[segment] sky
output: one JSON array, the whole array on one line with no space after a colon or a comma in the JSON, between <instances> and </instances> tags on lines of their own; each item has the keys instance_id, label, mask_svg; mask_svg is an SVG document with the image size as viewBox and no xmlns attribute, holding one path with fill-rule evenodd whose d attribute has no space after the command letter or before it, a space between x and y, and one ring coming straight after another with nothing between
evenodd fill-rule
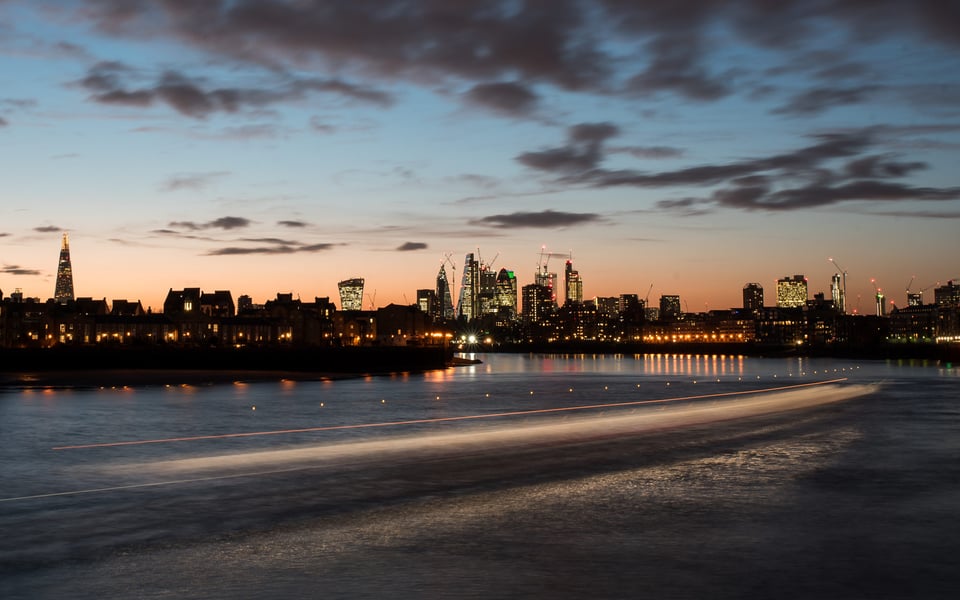
<instances>
[{"instance_id":1,"label":"sky","mask_svg":"<svg viewBox=\"0 0 960 600\"><path fill-rule=\"evenodd\" d=\"M465 253L473 252L494 269L513 269L521 286L531 283L541 261L562 274L566 254L583 278L584 297L679 294L687 312L740 306L744 283L759 282L772 306L777 278L803 273L812 294L826 291L838 267L847 272L848 308L870 313L876 286L901 307L906 295L960 277L960 4L937 0L632 1L364 0L0 0L0 291L45 299L53 297L62 232L69 232L76 295L137 300L158 311L169 289L229 290L261 303L281 293L338 300L337 281L365 277L366 307L415 303L417 289L432 288L442 263L450 280L460 280Z\"/></svg>"}]
</instances>

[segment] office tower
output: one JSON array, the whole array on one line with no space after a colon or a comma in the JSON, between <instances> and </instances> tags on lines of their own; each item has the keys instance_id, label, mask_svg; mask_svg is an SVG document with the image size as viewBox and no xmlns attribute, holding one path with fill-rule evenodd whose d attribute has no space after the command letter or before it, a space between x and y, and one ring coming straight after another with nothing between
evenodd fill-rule
<instances>
[{"instance_id":1,"label":"office tower","mask_svg":"<svg viewBox=\"0 0 960 600\"><path fill-rule=\"evenodd\" d=\"M521 289L523 303L522 307L524 323L542 323L552 311L555 306L552 298L552 294L551 290L544 286L537 284L528 284Z\"/></svg>"},{"instance_id":2,"label":"office tower","mask_svg":"<svg viewBox=\"0 0 960 600\"><path fill-rule=\"evenodd\" d=\"M572 260L567 260L565 266L565 303L573 302L578 303L582 303L583 299L582 280L578 272L572 268Z\"/></svg>"},{"instance_id":3,"label":"office tower","mask_svg":"<svg viewBox=\"0 0 960 600\"><path fill-rule=\"evenodd\" d=\"M953 280L949 280L947 284L935 288L934 292L935 304L939 306L947 307L952 306L960 306L960 284L955 283Z\"/></svg>"},{"instance_id":4,"label":"office tower","mask_svg":"<svg viewBox=\"0 0 960 600\"><path fill-rule=\"evenodd\" d=\"M556 290L557 274L546 271L546 267L541 271L537 271L535 278L535 284L545 288L549 293L550 300L553 305L556 306Z\"/></svg>"},{"instance_id":5,"label":"office tower","mask_svg":"<svg viewBox=\"0 0 960 600\"><path fill-rule=\"evenodd\" d=\"M744 285L742 292L743 296L743 309L751 311L760 311L763 307L764 298L763 297L763 287L758 283L748 283Z\"/></svg>"},{"instance_id":6,"label":"office tower","mask_svg":"<svg viewBox=\"0 0 960 600\"><path fill-rule=\"evenodd\" d=\"M681 315L680 297L677 295L662 295L660 298L659 319L664 320L678 319Z\"/></svg>"},{"instance_id":7,"label":"office tower","mask_svg":"<svg viewBox=\"0 0 960 600\"><path fill-rule=\"evenodd\" d=\"M444 265L442 264L438 273L436 281L436 297L440 303L439 311L440 315L443 319L452 319L455 317L454 308L452 302L452 296Z\"/></svg>"},{"instance_id":8,"label":"office tower","mask_svg":"<svg viewBox=\"0 0 960 600\"><path fill-rule=\"evenodd\" d=\"M923 297L922 292L907 292L907 303L910 307L923 305Z\"/></svg>"},{"instance_id":9,"label":"office tower","mask_svg":"<svg viewBox=\"0 0 960 600\"><path fill-rule=\"evenodd\" d=\"M502 309L506 309L511 319L515 318L517 314L517 281L514 272L502 268L498 273L496 279L496 307L498 312Z\"/></svg>"},{"instance_id":10,"label":"office tower","mask_svg":"<svg viewBox=\"0 0 960 600\"><path fill-rule=\"evenodd\" d=\"M364 280L363 278L353 278L338 282L338 286L341 302L341 310L346 311L362 311Z\"/></svg>"},{"instance_id":11,"label":"office tower","mask_svg":"<svg viewBox=\"0 0 960 600\"><path fill-rule=\"evenodd\" d=\"M435 291L432 289L417 289L417 305L420 310L432 318L436 318L439 317L439 305Z\"/></svg>"},{"instance_id":12,"label":"office tower","mask_svg":"<svg viewBox=\"0 0 960 600\"><path fill-rule=\"evenodd\" d=\"M70 259L68 235L64 233L62 239L62 243L60 252L58 265L54 299L59 303L64 304L74 300L74 292L71 261Z\"/></svg>"},{"instance_id":13,"label":"office tower","mask_svg":"<svg viewBox=\"0 0 960 600\"><path fill-rule=\"evenodd\" d=\"M467 253L465 257L464 262L460 292L457 309L460 317L469 322L471 320L479 316L479 298L480 278L479 265L473 253Z\"/></svg>"},{"instance_id":14,"label":"office tower","mask_svg":"<svg viewBox=\"0 0 960 600\"><path fill-rule=\"evenodd\" d=\"M785 277L777 281L777 307L782 308L792 308L805 306L807 301L807 279L802 275L795 275L792 277Z\"/></svg>"},{"instance_id":15,"label":"office tower","mask_svg":"<svg viewBox=\"0 0 960 600\"><path fill-rule=\"evenodd\" d=\"M880 317L886 315L885 302L885 297L881 290L877 288L875 297L876 303L876 316Z\"/></svg>"},{"instance_id":16,"label":"office tower","mask_svg":"<svg viewBox=\"0 0 960 600\"><path fill-rule=\"evenodd\" d=\"M497 297L497 274L490 269L488 265L480 262L478 266L479 270L478 282L479 281L477 297L477 309L474 315L479 316L491 314L495 314L498 310Z\"/></svg>"},{"instance_id":17,"label":"office tower","mask_svg":"<svg viewBox=\"0 0 960 600\"><path fill-rule=\"evenodd\" d=\"M841 276L837 273L833 273L831 281L831 296L833 303L835 309L841 313L845 313L845 298L843 288L841 282Z\"/></svg>"}]
</instances>

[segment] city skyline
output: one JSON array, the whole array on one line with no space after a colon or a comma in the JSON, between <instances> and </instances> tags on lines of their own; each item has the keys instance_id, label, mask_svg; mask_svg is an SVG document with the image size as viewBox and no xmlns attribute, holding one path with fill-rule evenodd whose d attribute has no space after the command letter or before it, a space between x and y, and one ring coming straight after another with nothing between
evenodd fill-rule
<instances>
[{"instance_id":1,"label":"city skyline","mask_svg":"<svg viewBox=\"0 0 960 600\"><path fill-rule=\"evenodd\" d=\"M430 288L449 254L457 267L446 274L456 300L467 252L516 272L518 288L533 282L542 249L571 254L585 297L678 295L695 312L739 306L745 283L760 282L770 303L778 279L804 273L813 293L831 295L832 277L843 267L849 312L872 313L875 285L900 307L912 292L960 278L956 229L960 213L960 185L954 169L960 158L960 39L949 4L934 2L821 3L784 2L773 12L751 3L696 0L646 5L612 2L465 2L453 7L410 1L331 3L242 1L191 6L162 1L132 4L112 1L31 2L0 0L0 158L5 166L4 201L0 207L0 291L52 298L57 276L56 245L69 232L75 295L129 299L158 310L169 288L229 289L262 302L280 292L339 299L338 282L360 277L378 305L415 303L418 288ZM564 294L564 260L550 262Z\"/></svg>"}]
</instances>

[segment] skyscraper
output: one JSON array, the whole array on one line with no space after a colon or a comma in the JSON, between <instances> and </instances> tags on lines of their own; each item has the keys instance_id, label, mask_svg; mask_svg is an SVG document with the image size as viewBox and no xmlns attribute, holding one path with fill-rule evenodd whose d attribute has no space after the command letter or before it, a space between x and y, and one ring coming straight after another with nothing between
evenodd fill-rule
<instances>
[{"instance_id":1,"label":"skyscraper","mask_svg":"<svg viewBox=\"0 0 960 600\"><path fill-rule=\"evenodd\" d=\"M514 272L503 268L497 273L496 284L496 306L498 310L503 309L507 309L510 319L516 318L517 312L517 281Z\"/></svg>"},{"instance_id":2,"label":"skyscraper","mask_svg":"<svg viewBox=\"0 0 960 600\"><path fill-rule=\"evenodd\" d=\"M460 292L457 309L460 317L464 318L468 322L477 317L479 309L480 273L479 264L473 253L467 253L465 257Z\"/></svg>"},{"instance_id":3,"label":"skyscraper","mask_svg":"<svg viewBox=\"0 0 960 600\"><path fill-rule=\"evenodd\" d=\"M571 302L578 303L582 303L583 299L582 280L578 272L572 268L572 260L567 260L565 267L565 303Z\"/></svg>"},{"instance_id":4,"label":"skyscraper","mask_svg":"<svg viewBox=\"0 0 960 600\"><path fill-rule=\"evenodd\" d=\"M64 304L74 300L74 292L71 261L70 259L68 235L64 233L62 239L62 244L59 259L54 299L59 303Z\"/></svg>"},{"instance_id":5,"label":"skyscraper","mask_svg":"<svg viewBox=\"0 0 960 600\"><path fill-rule=\"evenodd\" d=\"M841 313L845 313L845 298L841 282L841 278L840 274L836 273L832 275L831 284L831 295L834 307L837 310Z\"/></svg>"},{"instance_id":6,"label":"skyscraper","mask_svg":"<svg viewBox=\"0 0 960 600\"><path fill-rule=\"evenodd\" d=\"M746 283L743 288L743 309L757 312L763 308L764 297L763 296L763 287L758 283Z\"/></svg>"},{"instance_id":7,"label":"skyscraper","mask_svg":"<svg viewBox=\"0 0 960 600\"><path fill-rule=\"evenodd\" d=\"M341 310L346 311L358 311L362 310L364 278L353 278L338 282L338 287L341 300Z\"/></svg>"},{"instance_id":8,"label":"skyscraper","mask_svg":"<svg viewBox=\"0 0 960 600\"><path fill-rule=\"evenodd\" d=\"M675 320L681 318L681 304L679 295L661 295L660 300L659 318L663 320Z\"/></svg>"},{"instance_id":9,"label":"skyscraper","mask_svg":"<svg viewBox=\"0 0 960 600\"><path fill-rule=\"evenodd\" d=\"M777 307L782 308L791 308L802 307L806 305L808 294L806 278L802 275L795 275L791 278L785 277L777 281Z\"/></svg>"},{"instance_id":10,"label":"skyscraper","mask_svg":"<svg viewBox=\"0 0 960 600\"><path fill-rule=\"evenodd\" d=\"M440 304L440 316L444 319L453 319L455 315L452 300L451 292L445 269L445 265L442 264L438 273L436 281L436 297Z\"/></svg>"}]
</instances>

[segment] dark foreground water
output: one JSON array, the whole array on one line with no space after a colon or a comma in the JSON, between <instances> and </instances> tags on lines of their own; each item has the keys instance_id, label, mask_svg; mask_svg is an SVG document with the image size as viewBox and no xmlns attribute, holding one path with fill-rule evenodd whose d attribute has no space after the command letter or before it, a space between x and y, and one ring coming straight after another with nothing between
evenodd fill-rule
<instances>
[{"instance_id":1,"label":"dark foreground water","mask_svg":"<svg viewBox=\"0 0 960 600\"><path fill-rule=\"evenodd\" d=\"M481 365L435 373L320 383L295 382L89 390L4 390L0 399L0 598L429 598L447 597L638 598L956 598L960 577L960 371L937 365L727 357L543 357L491 355Z\"/></svg>"}]
</instances>

